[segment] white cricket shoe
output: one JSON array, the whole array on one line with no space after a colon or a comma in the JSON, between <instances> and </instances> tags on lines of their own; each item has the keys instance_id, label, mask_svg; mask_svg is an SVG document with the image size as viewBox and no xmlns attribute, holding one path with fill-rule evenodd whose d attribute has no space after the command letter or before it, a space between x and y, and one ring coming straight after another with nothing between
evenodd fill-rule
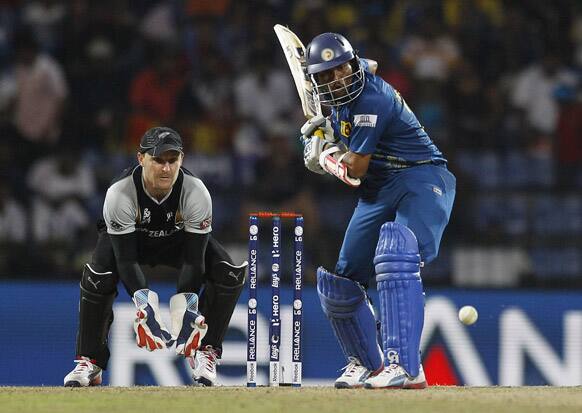
<instances>
[{"instance_id":1,"label":"white cricket shoe","mask_svg":"<svg viewBox=\"0 0 582 413\"><path fill-rule=\"evenodd\" d=\"M374 375L365 380L364 386L368 389L388 389L392 388L411 389L422 389L428 387L422 365L420 365L419 373L415 378L408 375L404 368L396 364L391 364L377 375Z\"/></svg>"},{"instance_id":2,"label":"white cricket shoe","mask_svg":"<svg viewBox=\"0 0 582 413\"><path fill-rule=\"evenodd\" d=\"M337 378L333 386L338 389L345 389L360 388L364 386L364 381L370 376L371 372L365 367L361 365L358 359L350 357L349 360L349 364L343 368L343 374Z\"/></svg>"},{"instance_id":3,"label":"white cricket shoe","mask_svg":"<svg viewBox=\"0 0 582 413\"><path fill-rule=\"evenodd\" d=\"M102 369L93 363L95 362L86 357L81 357L73 362L77 363L77 365L70 373L65 376L64 381L64 387L81 387L96 386L102 384Z\"/></svg>"},{"instance_id":4,"label":"white cricket shoe","mask_svg":"<svg viewBox=\"0 0 582 413\"><path fill-rule=\"evenodd\" d=\"M197 350L195 355L188 358L189 363L192 369L192 378L194 381L194 385L211 387L220 385L217 380L217 370L216 368L219 363L219 354L212 346L208 345Z\"/></svg>"}]
</instances>

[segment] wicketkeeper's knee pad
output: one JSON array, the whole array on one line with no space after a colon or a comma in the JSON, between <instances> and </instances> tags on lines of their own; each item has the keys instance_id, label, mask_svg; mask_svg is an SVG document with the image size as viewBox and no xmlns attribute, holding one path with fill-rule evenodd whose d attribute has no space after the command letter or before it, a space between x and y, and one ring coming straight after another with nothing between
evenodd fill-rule
<instances>
[{"instance_id":1,"label":"wicketkeeper's knee pad","mask_svg":"<svg viewBox=\"0 0 582 413\"><path fill-rule=\"evenodd\" d=\"M317 271L317 288L323 311L329 320L346 358L357 358L361 364L369 370L374 371L381 367L383 362L382 354L377 341L376 321L365 292L362 286L350 279L333 274L320 267Z\"/></svg>"},{"instance_id":2,"label":"wicketkeeper's knee pad","mask_svg":"<svg viewBox=\"0 0 582 413\"><path fill-rule=\"evenodd\" d=\"M420 275L420 257L418 243L414 233L406 226L393 222L387 222L382 226L374 260L380 305L380 315L382 335L382 345L387 364L399 364L412 376L419 375L420 357L419 349L424 320L424 299L422 283Z\"/></svg>"},{"instance_id":3,"label":"wicketkeeper's knee pad","mask_svg":"<svg viewBox=\"0 0 582 413\"><path fill-rule=\"evenodd\" d=\"M248 264L245 260L242 265L237 266L226 261L221 261L214 264L210 270L212 280L214 284L235 288L243 288L245 281L246 269Z\"/></svg>"},{"instance_id":4,"label":"wicketkeeper's knee pad","mask_svg":"<svg viewBox=\"0 0 582 413\"><path fill-rule=\"evenodd\" d=\"M85 264L81 280L81 285L83 289L92 293L104 295L109 295L117 292L117 288L118 278L112 271L108 271L100 268L94 264Z\"/></svg>"},{"instance_id":5,"label":"wicketkeeper's knee pad","mask_svg":"<svg viewBox=\"0 0 582 413\"><path fill-rule=\"evenodd\" d=\"M205 316L209 329L203 341L203 345L211 345L216 349L220 351L231 317L244 286L245 282L246 269L248 264L246 261L242 264L238 266L225 261L220 261L212 266L210 270L211 274L205 285L205 287L200 299L200 312Z\"/></svg>"}]
</instances>

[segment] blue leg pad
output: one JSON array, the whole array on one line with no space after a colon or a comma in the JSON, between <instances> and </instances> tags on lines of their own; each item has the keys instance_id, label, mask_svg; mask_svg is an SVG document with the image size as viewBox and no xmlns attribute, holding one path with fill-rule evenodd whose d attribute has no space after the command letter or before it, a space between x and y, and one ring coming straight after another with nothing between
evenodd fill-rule
<instances>
[{"instance_id":1,"label":"blue leg pad","mask_svg":"<svg viewBox=\"0 0 582 413\"><path fill-rule=\"evenodd\" d=\"M377 341L376 321L364 290L360 285L350 279L333 274L320 267L317 271L317 289L323 311L329 320L346 358L357 358L361 364L369 370L374 371L381 367L383 363L382 353Z\"/></svg>"},{"instance_id":2,"label":"blue leg pad","mask_svg":"<svg viewBox=\"0 0 582 413\"><path fill-rule=\"evenodd\" d=\"M404 368L410 376L415 376L419 375L420 357L420 341L424 320L424 299L422 283L420 275L420 257L418 243L414 233L406 226L393 222L387 222L382 226L374 260L380 305L380 315L382 335L382 346L387 364L398 364Z\"/></svg>"}]
</instances>

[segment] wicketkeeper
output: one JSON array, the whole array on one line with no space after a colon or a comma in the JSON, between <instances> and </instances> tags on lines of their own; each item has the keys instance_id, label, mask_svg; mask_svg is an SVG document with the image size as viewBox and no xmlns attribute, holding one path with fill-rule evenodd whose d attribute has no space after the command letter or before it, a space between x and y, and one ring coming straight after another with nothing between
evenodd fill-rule
<instances>
[{"instance_id":1,"label":"wicketkeeper","mask_svg":"<svg viewBox=\"0 0 582 413\"><path fill-rule=\"evenodd\" d=\"M120 280L136 306L136 316L134 324L137 345L151 351L169 348L174 345L177 354L187 358L192 369L192 378L196 384L210 386L217 384L216 366L222 354L222 342L245 280L246 263L236 266L224 248L211 235L212 208L210 195L203 182L181 167L184 156L181 138L177 132L167 127L156 127L147 131L142 138L137 155L138 165L128 169L108 188L103 209L103 220L98 223L98 239L91 262L84 266L80 287L79 322L75 367L63 380L66 387L82 387L98 385L102 383L102 370L106 368L109 359L108 334L113 318L112 306L117 294L117 285ZM178 269L177 293L170 299L171 326L165 326L160 316L158 295L150 289L140 265L167 265Z\"/></svg>"}]
</instances>

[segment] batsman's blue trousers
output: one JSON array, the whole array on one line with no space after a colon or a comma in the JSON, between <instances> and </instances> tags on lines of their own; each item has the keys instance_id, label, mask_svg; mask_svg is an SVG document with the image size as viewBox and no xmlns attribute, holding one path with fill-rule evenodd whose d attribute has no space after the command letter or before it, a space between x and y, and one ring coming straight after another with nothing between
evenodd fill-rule
<instances>
[{"instance_id":1,"label":"batsman's blue trousers","mask_svg":"<svg viewBox=\"0 0 582 413\"><path fill-rule=\"evenodd\" d=\"M444 165L427 164L394 171L384 184L373 194L361 195L348 226L335 270L336 274L349 278L366 286L375 274L373 261L381 227L384 222L394 221L406 226L412 230L418 239L421 258L424 263L430 262L437 256L441 239L445 228L448 223L453 205L456 189L456 178Z\"/></svg>"}]
</instances>

